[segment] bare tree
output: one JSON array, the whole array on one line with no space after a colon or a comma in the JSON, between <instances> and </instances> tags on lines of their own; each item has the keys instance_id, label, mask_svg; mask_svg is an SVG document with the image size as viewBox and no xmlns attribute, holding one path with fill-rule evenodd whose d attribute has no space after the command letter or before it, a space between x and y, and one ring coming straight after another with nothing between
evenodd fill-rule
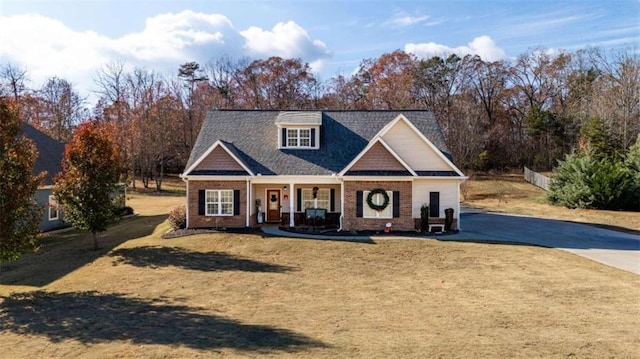
<instances>
[{"instance_id":1,"label":"bare tree","mask_svg":"<svg viewBox=\"0 0 640 359\"><path fill-rule=\"evenodd\" d=\"M40 128L56 139L63 142L68 142L71 138L74 127L88 118L88 111L84 105L84 101L74 89L71 83L64 79L52 77L45 84L41 89L37 91L37 95L41 98L43 105L40 121Z\"/></svg>"},{"instance_id":2,"label":"bare tree","mask_svg":"<svg viewBox=\"0 0 640 359\"><path fill-rule=\"evenodd\" d=\"M113 140L118 144L119 153L122 163L125 167L124 171L128 173L128 177L132 182L133 189L136 187L135 178L135 165L130 146L125 145L131 142L131 138L133 127L131 115L131 107L128 101L130 94L127 81L126 64L122 61L114 61L104 65L101 69L97 71L94 81L99 90L95 91L101 96L101 105L105 110L102 117L109 122L115 122L116 133Z\"/></svg>"},{"instance_id":3,"label":"bare tree","mask_svg":"<svg viewBox=\"0 0 640 359\"><path fill-rule=\"evenodd\" d=\"M10 93L13 97L17 104L19 103L19 99L22 94L26 91L25 81L27 80L26 70L10 63L0 66L0 93L5 91ZM3 90L4 87L7 90Z\"/></svg>"}]
</instances>

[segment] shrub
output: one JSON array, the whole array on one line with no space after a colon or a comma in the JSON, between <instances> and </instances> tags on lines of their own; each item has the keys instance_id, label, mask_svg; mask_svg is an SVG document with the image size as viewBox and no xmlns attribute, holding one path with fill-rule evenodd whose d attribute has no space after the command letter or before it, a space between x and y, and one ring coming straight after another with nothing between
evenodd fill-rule
<instances>
[{"instance_id":1,"label":"shrub","mask_svg":"<svg viewBox=\"0 0 640 359\"><path fill-rule=\"evenodd\" d=\"M633 195L637 190L633 171L620 160L612 158L596 159L589 155L578 156L573 154L566 157L554 171L551 180L547 197L551 203L573 208L620 209L630 209L634 207L636 196Z\"/></svg>"},{"instance_id":2,"label":"shrub","mask_svg":"<svg viewBox=\"0 0 640 359\"><path fill-rule=\"evenodd\" d=\"M168 220L173 230L183 229L186 228L186 205L182 205L173 208L169 214Z\"/></svg>"},{"instance_id":3,"label":"shrub","mask_svg":"<svg viewBox=\"0 0 640 359\"><path fill-rule=\"evenodd\" d=\"M553 204L559 205L571 208L588 208L592 206L593 200L587 178L589 172L591 172L594 165L594 160L589 156L578 157L575 153L567 156L565 160L560 162L559 166L554 169L549 185L549 189L547 193L547 199Z\"/></svg>"},{"instance_id":4,"label":"shrub","mask_svg":"<svg viewBox=\"0 0 640 359\"><path fill-rule=\"evenodd\" d=\"M421 230L424 232L427 232L429 227L429 205L425 204L423 204L420 209L420 214L421 218L420 223Z\"/></svg>"}]
</instances>

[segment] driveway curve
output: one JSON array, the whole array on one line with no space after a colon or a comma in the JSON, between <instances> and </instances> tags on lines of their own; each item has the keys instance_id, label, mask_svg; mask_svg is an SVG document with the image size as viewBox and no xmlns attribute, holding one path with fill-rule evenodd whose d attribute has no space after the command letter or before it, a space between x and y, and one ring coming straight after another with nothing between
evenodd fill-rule
<instances>
[{"instance_id":1,"label":"driveway curve","mask_svg":"<svg viewBox=\"0 0 640 359\"><path fill-rule=\"evenodd\" d=\"M638 274L640 274L640 235L620 232L579 223L531 217L490 213L463 213L461 215L461 231L455 234L437 237L441 240L455 240L529 244L560 249L583 256L601 263Z\"/></svg>"}]
</instances>

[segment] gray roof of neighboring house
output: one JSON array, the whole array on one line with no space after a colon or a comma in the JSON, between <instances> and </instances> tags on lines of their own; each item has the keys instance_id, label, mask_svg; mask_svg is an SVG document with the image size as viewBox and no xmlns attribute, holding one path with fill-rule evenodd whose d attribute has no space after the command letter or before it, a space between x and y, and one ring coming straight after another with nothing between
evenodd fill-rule
<instances>
[{"instance_id":1,"label":"gray roof of neighboring house","mask_svg":"<svg viewBox=\"0 0 640 359\"><path fill-rule=\"evenodd\" d=\"M402 114L438 148L449 157L441 130L433 115L427 111L299 111L300 116L307 119L309 114L320 114L322 121L320 128L320 149L278 149L279 132L276 122L281 114L285 113L287 117L295 117L296 111L228 110L215 110L208 113L185 168L188 168L198 159L218 140L224 141L227 145L231 144L235 155L239 157L254 174L271 175L329 175L340 172L366 147L371 139L386 125Z\"/></svg>"},{"instance_id":2,"label":"gray roof of neighboring house","mask_svg":"<svg viewBox=\"0 0 640 359\"><path fill-rule=\"evenodd\" d=\"M45 185L51 185L54 183L53 179L58 173L62 171L62 162L64 154L65 145L63 143L56 140L41 132L28 124L23 124L22 129L26 137L30 138L35 143L38 153L38 157L35 164L34 170L34 174L37 174L46 171L46 175L43 181Z\"/></svg>"}]
</instances>

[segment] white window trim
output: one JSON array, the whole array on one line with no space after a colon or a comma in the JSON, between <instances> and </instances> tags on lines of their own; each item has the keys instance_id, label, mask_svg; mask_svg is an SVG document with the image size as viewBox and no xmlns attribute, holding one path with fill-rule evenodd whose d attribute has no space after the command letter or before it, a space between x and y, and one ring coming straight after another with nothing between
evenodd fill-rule
<instances>
[{"instance_id":1,"label":"white window trim","mask_svg":"<svg viewBox=\"0 0 640 359\"><path fill-rule=\"evenodd\" d=\"M326 209L328 213L331 205L330 190L327 188L318 188L318 199L320 196L321 192L326 196L327 200L318 200L318 204L317 208L321 208ZM302 206L301 211L303 211L307 208L315 208L313 207L305 207L305 202L313 201L313 190L310 188L302 188L302 196L301 200L302 202ZM321 206L319 202L326 202L326 207Z\"/></svg>"},{"instance_id":2,"label":"white window trim","mask_svg":"<svg viewBox=\"0 0 640 359\"><path fill-rule=\"evenodd\" d=\"M374 218L385 219L393 219L393 191L385 191L389 197L389 201L388 205L382 213L374 210L370 208L367 202L368 194L369 196L370 191L363 191L363 218L376 219ZM388 211L388 215L383 214Z\"/></svg>"},{"instance_id":3,"label":"white window trim","mask_svg":"<svg viewBox=\"0 0 640 359\"><path fill-rule=\"evenodd\" d=\"M60 211L60 207L58 204L56 199L54 195L49 195L48 202L48 220L50 221L54 221L59 220ZM55 216L52 216L52 211L55 210Z\"/></svg>"},{"instance_id":4,"label":"white window trim","mask_svg":"<svg viewBox=\"0 0 640 359\"><path fill-rule=\"evenodd\" d=\"M311 143L312 143L311 134L311 128L286 127L286 133L287 135L285 140L286 148L312 148ZM301 137L301 131L306 131L304 130L308 131L308 137ZM308 141L308 145L301 145L301 141L306 138ZM296 141L296 145L291 145L289 141L293 139L297 140ZM291 136L289 131L295 131L295 136Z\"/></svg>"},{"instance_id":5,"label":"white window trim","mask_svg":"<svg viewBox=\"0 0 640 359\"><path fill-rule=\"evenodd\" d=\"M294 127L296 126L279 126L278 129L279 132L278 137L278 143L279 149L320 149L320 128L317 126L312 126L308 127L302 126ZM307 146L300 146L300 130L309 130L309 135L308 139L310 144ZM288 141L289 137L289 130L296 130L296 145L289 145ZM286 134L285 136L279 135L284 128ZM292 139L295 137L291 137Z\"/></svg>"},{"instance_id":6,"label":"white window trim","mask_svg":"<svg viewBox=\"0 0 640 359\"><path fill-rule=\"evenodd\" d=\"M234 210L234 190L227 190L223 189L221 190L205 190L205 216L233 216ZM230 214L222 213L222 203L230 203L228 202L222 202L222 192L231 192L231 209ZM218 196L218 202L217 200L218 209L218 213L209 213L209 204L213 204L217 202L209 201L209 193L213 192L217 192Z\"/></svg>"}]
</instances>

